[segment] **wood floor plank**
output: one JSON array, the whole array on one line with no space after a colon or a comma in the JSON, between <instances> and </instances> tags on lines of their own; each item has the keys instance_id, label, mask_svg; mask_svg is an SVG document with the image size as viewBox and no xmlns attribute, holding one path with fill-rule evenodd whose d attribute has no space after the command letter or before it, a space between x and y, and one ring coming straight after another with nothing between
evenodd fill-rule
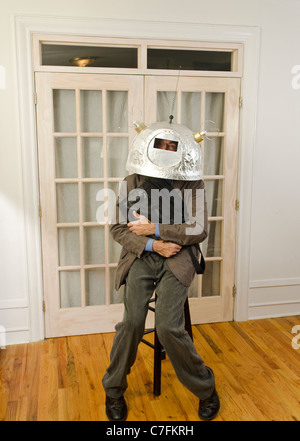
<instances>
[{"instance_id":1,"label":"wood floor plank","mask_svg":"<svg viewBox=\"0 0 300 441\"><path fill-rule=\"evenodd\" d=\"M208 324L193 326L194 343L199 354L214 371L217 389L221 400L221 410L215 421L300 421L300 349L296 350L292 346L292 328L300 323L300 316ZM44 341L22 345L13 345L0 350L0 421L97 421L106 420L105 407L105 395L102 385L102 378L109 363L110 351L113 343L114 333L93 335L52 338ZM153 349L141 344L139 348L137 358L128 378L128 388L125 395L128 405L128 421L198 421L198 399L185 388L178 380L168 357L162 361L162 379L161 394L158 398L153 395Z\"/></svg>"}]
</instances>

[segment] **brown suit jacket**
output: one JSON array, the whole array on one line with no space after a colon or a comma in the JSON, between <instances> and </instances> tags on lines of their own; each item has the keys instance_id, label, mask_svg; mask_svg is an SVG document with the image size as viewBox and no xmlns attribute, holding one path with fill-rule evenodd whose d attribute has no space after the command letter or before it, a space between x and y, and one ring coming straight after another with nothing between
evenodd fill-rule
<instances>
[{"instance_id":1,"label":"brown suit jacket","mask_svg":"<svg viewBox=\"0 0 300 441\"><path fill-rule=\"evenodd\" d=\"M192 189L190 190L204 189L204 225L200 225L200 232L197 228L197 234L186 234L186 228L190 228L194 225L184 223L180 224L159 224L160 238L161 240L174 242L182 246L181 251L174 256L166 259L169 267L177 279L185 286L190 286L195 274L195 270L188 251L186 247L204 241L207 236L207 210L204 185L204 181L173 181L173 187L178 189L183 193L184 189ZM114 239L123 246L120 256L116 273L115 288L118 290L125 280L129 270L135 259L139 258L143 255L146 244L149 238L145 236L139 236L130 231L126 223L118 223L118 219L119 199L117 202L117 211L116 215L117 223L111 225L110 231ZM142 185L145 179L143 175L134 174L124 178L127 183L128 194L132 190ZM193 191L193 210L192 215L195 216L196 204L196 192ZM196 255L195 247L192 248Z\"/></svg>"}]
</instances>

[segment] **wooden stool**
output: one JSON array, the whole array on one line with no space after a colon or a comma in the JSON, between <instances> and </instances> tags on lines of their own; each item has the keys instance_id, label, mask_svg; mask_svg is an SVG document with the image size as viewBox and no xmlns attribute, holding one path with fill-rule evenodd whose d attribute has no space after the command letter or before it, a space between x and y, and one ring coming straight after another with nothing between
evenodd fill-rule
<instances>
[{"instance_id":1,"label":"wooden stool","mask_svg":"<svg viewBox=\"0 0 300 441\"><path fill-rule=\"evenodd\" d=\"M153 385L153 394L158 397L161 393L161 361L166 358L166 353L164 349L159 340L155 327L145 331L144 335L154 332L154 344L151 343L143 338L141 341L147 345L154 349L154 362ZM191 321L190 314L188 298L187 298L184 305L185 329L189 334L192 340L193 340ZM150 307L150 303L156 302L157 296L155 293L155 297L150 300L148 308L150 311L155 312L155 308L151 306Z\"/></svg>"}]
</instances>

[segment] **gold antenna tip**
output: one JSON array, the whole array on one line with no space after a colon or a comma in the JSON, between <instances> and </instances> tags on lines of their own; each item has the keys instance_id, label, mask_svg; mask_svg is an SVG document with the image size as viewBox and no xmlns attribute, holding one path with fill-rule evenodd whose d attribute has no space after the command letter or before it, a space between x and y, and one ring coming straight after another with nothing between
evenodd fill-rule
<instances>
[{"instance_id":1,"label":"gold antenna tip","mask_svg":"<svg viewBox=\"0 0 300 441\"><path fill-rule=\"evenodd\" d=\"M133 123L135 127L136 132L139 133L140 133L148 127L142 122L138 121L134 121L134 123Z\"/></svg>"},{"instance_id":2,"label":"gold antenna tip","mask_svg":"<svg viewBox=\"0 0 300 441\"><path fill-rule=\"evenodd\" d=\"M204 140L205 136L206 138L207 132L205 131L197 131L199 132L194 132L193 135L194 138L197 143L199 143Z\"/></svg>"}]
</instances>

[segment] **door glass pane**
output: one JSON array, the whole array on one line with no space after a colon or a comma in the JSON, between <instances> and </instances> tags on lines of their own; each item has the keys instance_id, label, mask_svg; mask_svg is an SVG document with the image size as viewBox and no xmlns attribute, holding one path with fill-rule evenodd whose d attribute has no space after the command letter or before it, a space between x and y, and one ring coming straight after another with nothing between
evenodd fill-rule
<instances>
[{"instance_id":1,"label":"door glass pane","mask_svg":"<svg viewBox=\"0 0 300 441\"><path fill-rule=\"evenodd\" d=\"M107 131L113 133L124 132L128 132L128 91L107 91Z\"/></svg>"},{"instance_id":2,"label":"door glass pane","mask_svg":"<svg viewBox=\"0 0 300 441\"><path fill-rule=\"evenodd\" d=\"M99 190L103 190L103 183L84 183L83 186L83 199L84 217L84 221L87 222L96 222L97 220L96 216L97 210L99 206L99 205L104 202L98 202L96 198L97 198L97 194Z\"/></svg>"},{"instance_id":3,"label":"door glass pane","mask_svg":"<svg viewBox=\"0 0 300 441\"><path fill-rule=\"evenodd\" d=\"M201 92L182 92L181 99L182 99L181 112L181 122L188 127L193 131L198 131L202 128L200 127L201 115Z\"/></svg>"},{"instance_id":4,"label":"door glass pane","mask_svg":"<svg viewBox=\"0 0 300 441\"><path fill-rule=\"evenodd\" d=\"M102 132L102 91L96 90L80 90L80 102L81 124L81 132Z\"/></svg>"},{"instance_id":5,"label":"door glass pane","mask_svg":"<svg viewBox=\"0 0 300 441\"><path fill-rule=\"evenodd\" d=\"M86 138L82 137L82 176L85 178L98 178L103 177L103 138Z\"/></svg>"},{"instance_id":6,"label":"door glass pane","mask_svg":"<svg viewBox=\"0 0 300 441\"><path fill-rule=\"evenodd\" d=\"M55 138L55 158L56 178L77 178L78 174L77 165L77 142L76 138L66 137L68 138Z\"/></svg>"},{"instance_id":7,"label":"door glass pane","mask_svg":"<svg viewBox=\"0 0 300 441\"><path fill-rule=\"evenodd\" d=\"M222 216L222 194L223 184L222 180L207 180L205 181L206 193L207 203L208 217L218 216Z\"/></svg>"},{"instance_id":8,"label":"door glass pane","mask_svg":"<svg viewBox=\"0 0 300 441\"><path fill-rule=\"evenodd\" d=\"M54 89L53 92L54 119L54 132L76 132L76 117L75 94L75 90L58 89Z\"/></svg>"},{"instance_id":9,"label":"door glass pane","mask_svg":"<svg viewBox=\"0 0 300 441\"><path fill-rule=\"evenodd\" d=\"M188 295L189 298L197 298L198 296L198 288L199 278L196 276L195 276L192 282L192 283L189 288Z\"/></svg>"},{"instance_id":10,"label":"door glass pane","mask_svg":"<svg viewBox=\"0 0 300 441\"><path fill-rule=\"evenodd\" d=\"M206 261L206 266L204 275L202 277L202 295L203 297L214 296L219 296L220 294L220 282L221 262L219 261Z\"/></svg>"},{"instance_id":11,"label":"door glass pane","mask_svg":"<svg viewBox=\"0 0 300 441\"><path fill-rule=\"evenodd\" d=\"M112 200L112 204L114 204L117 199L119 195L119 187L120 183L119 181L117 182L108 182L108 187L109 191L113 193L112 196L114 195L115 197L115 201L114 200ZM112 208L114 207L111 207L109 204L110 208ZM110 198L113 199L113 198L114 197Z\"/></svg>"},{"instance_id":12,"label":"door glass pane","mask_svg":"<svg viewBox=\"0 0 300 441\"><path fill-rule=\"evenodd\" d=\"M117 292L114 287L115 283L115 274L116 270L115 268L111 268L110 271L110 304L116 304L123 303L124 289L124 284Z\"/></svg>"},{"instance_id":13,"label":"door glass pane","mask_svg":"<svg viewBox=\"0 0 300 441\"><path fill-rule=\"evenodd\" d=\"M209 140L204 139L204 147L205 145L204 154L204 175L223 175L223 153L224 137L216 137L218 138L213 138Z\"/></svg>"},{"instance_id":14,"label":"door glass pane","mask_svg":"<svg viewBox=\"0 0 300 441\"><path fill-rule=\"evenodd\" d=\"M111 223L115 223L117 218L118 213L116 213L116 202L118 198L119 194L119 189L120 181L116 181L118 182L108 182L108 198L107 200L108 220ZM123 211L121 209L121 215L125 216L124 215ZM110 240L113 240L111 236L112 235L109 236Z\"/></svg>"},{"instance_id":15,"label":"door glass pane","mask_svg":"<svg viewBox=\"0 0 300 441\"><path fill-rule=\"evenodd\" d=\"M109 247L110 263L117 263L119 260L120 255L122 247L121 246L118 242L116 242L110 235L109 240Z\"/></svg>"},{"instance_id":16,"label":"door glass pane","mask_svg":"<svg viewBox=\"0 0 300 441\"><path fill-rule=\"evenodd\" d=\"M93 269L85 271L85 280L86 302L86 306L104 305L106 297L105 296L105 269Z\"/></svg>"},{"instance_id":17,"label":"door glass pane","mask_svg":"<svg viewBox=\"0 0 300 441\"><path fill-rule=\"evenodd\" d=\"M80 265L80 259L79 236L79 228L58 228L58 238L59 260L59 266L76 265Z\"/></svg>"},{"instance_id":18,"label":"door glass pane","mask_svg":"<svg viewBox=\"0 0 300 441\"><path fill-rule=\"evenodd\" d=\"M173 105L173 101L174 102L174 106L172 114L174 117L173 122L177 122L177 102L176 95L178 94L173 92L175 91L170 92L158 91L157 94L157 121L169 121L169 117L171 113Z\"/></svg>"},{"instance_id":19,"label":"door glass pane","mask_svg":"<svg viewBox=\"0 0 300 441\"><path fill-rule=\"evenodd\" d=\"M232 53L230 52L183 49L163 49L149 48L147 51L147 65L148 69L171 69L176 70L180 69L185 70L220 71L231 71L231 59Z\"/></svg>"},{"instance_id":20,"label":"door glass pane","mask_svg":"<svg viewBox=\"0 0 300 441\"><path fill-rule=\"evenodd\" d=\"M104 233L104 227L89 227L85 229L84 243L85 251L85 264L100 264L105 263L105 256Z\"/></svg>"},{"instance_id":21,"label":"door glass pane","mask_svg":"<svg viewBox=\"0 0 300 441\"><path fill-rule=\"evenodd\" d=\"M222 221L210 221L208 224L208 237L203 243L203 250L207 258L208 257L221 257L222 232Z\"/></svg>"},{"instance_id":22,"label":"door glass pane","mask_svg":"<svg viewBox=\"0 0 300 441\"><path fill-rule=\"evenodd\" d=\"M219 131L223 131L224 108L224 98L225 94L218 92L207 92L205 96L205 120L214 122Z\"/></svg>"},{"instance_id":23,"label":"door glass pane","mask_svg":"<svg viewBox=\"0 0 300 441\"><path fill-rule=\"evenodd\" d=\"M81 306L81 294L80 275L80 271L61 271L59 275L60 277L60 307L62 308L77 307Z\"/></svg>"},{"instance_id":24,"label":"door glass pane","mask_svg":"<svg viewBox=\"0 0 300 441\"><path fill-rule=\"evenodd\" d=\"M78 207L78 184L56 184L57 206L57 220L59 223L74 222L79 222Z\"/></svg>"},{"instance_id":25,"label":"door glass pane","mask_svg":"<svg viewBox=\"0 0 300 441\"><path fill-rule=\"evenodd\" d=\"M127 159L128 153L128 138L116 138L108 137L107 141L108 151L108 177L125 177L127 174L125 167Z\"/></svg>"},{"instance_id":26,"label":"door glass pane","mask_svg":"<svg viewBox=\"0 0 300 441\"><path fill-rule=\"evenodd\" d=\"M41 45L42 55L42 65L61 66L94 67L128 68L138 68L138 49L135 47L109 47L102 46L72 45L50 44L46 43Z\"/></svg>"}]
</instances>

